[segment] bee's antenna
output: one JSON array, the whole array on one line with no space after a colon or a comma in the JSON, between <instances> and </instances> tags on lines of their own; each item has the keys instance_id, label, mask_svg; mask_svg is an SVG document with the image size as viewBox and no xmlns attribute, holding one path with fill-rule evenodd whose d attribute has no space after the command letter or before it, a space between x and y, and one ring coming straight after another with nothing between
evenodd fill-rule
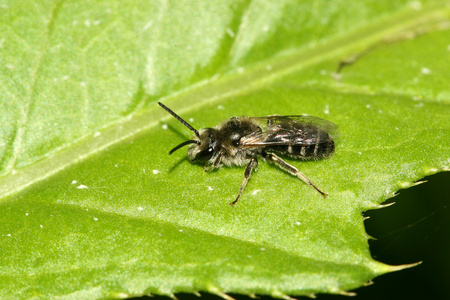
<instances>
[{"instance_id":1,"label":"bee's antenna","mask_svg":"<svg viewBox=\"0 0 450 300\"><path fill-rule=\"evenodd\" d=\"M199 137L199 132L188 123L179 116L169 108L160 102L158 102L159 105L168 112L179 121L188 128L195 133L196 136ZM170 153L171 153L176 150L180 147L184 146L184 145L188 144L187 142L193 143L191 142L193 141L188 141L182 144L181 144L173 149Z\"/></svg>"},{"instance_id":2,"label":"bee's antenna","mask_svg":"<svg viewBox=\"0 0 450 300\"><path fill-rule=\"evenodd\" d=\"M172 149L169 153L169 155L171 154L182 147L189 144L195 143L199 144L199 142L194 140L189 140L187 141L186 141L178 145Z\"/></svg>"}]
</instances>

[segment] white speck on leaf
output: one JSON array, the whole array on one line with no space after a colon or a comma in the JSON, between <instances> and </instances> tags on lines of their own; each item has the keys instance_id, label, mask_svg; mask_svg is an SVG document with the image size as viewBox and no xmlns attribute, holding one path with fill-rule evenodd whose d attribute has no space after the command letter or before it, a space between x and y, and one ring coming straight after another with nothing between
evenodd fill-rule
<instances>
[{"instance_id":1,"label":"white speck on leaf","mask_svg":"<svg viewBox=\"0 0 450 300\"><path fill-rule=\"evenodd\" d=\"M189 118L189 120L191 123L194 122L194 118Z\"/></svg>"},{"instance_id":2,"label":"white speck on leaf","mask_svg":"<svg viewBox=\"0 0 450 300\"><path fill-rule=\"evenodd\" d=\"M168 129L168 125L167 124L163 124L162 127L163 130L167 130Z\"/></svg>"},{"instance_id":3,"label":"white speck on leaf","mask_svg":"<svg viewBox=\"0 0 450 300\"><path fill-rule=\"evenodd\" d=\"M87 189L89 188L85 185L81 184L76 188L79 189Z\"/></svg>"},{"instance_id":4,"label":"white speck on leaf","mask_svg":"<svg viewBox=\"0 0 450 300\"><path fill-rule=\"evenodd\" d=\"M40 228L43 228L43 225L41 223Z\"/></svg>"},{"instance_id":5,"label":"white speck on leaf","mask_svg":"<svg viewBox=\"0 0 450 300\"><path fill-rule=\"evenodd\" d=\"M228 28L227 27L226 32L231 38L234 38L235 36L235 34L232 29Z\"/></svg>"},{"instance_id":6,"label":"white speck on leaf","mask_svg":"<svg viewBox=\"0 0 450 300\"><path fill-rule=\"evenodd\" d=\"M74 180L70 183L73 184L75 184L79 181L75 180Z\"/></svg>"},{"instance_id":7,"label":"white speck on leaf","mask_svg":"<svg viewBox=\"0 0 450 300\"><path fill-rule=\"evenodd\" d=\"M143 28L143 31L145 31L149 29L151 26L152 28L153 22L154 21L149 21L151 22L146 23Z\"/></svg>"},{"instance_id":8,"label":"white speck on leaf","mask_svg":"<svg viewBox=\"0 0 450 300\"><path fill-rule=\"evenodd\" d=\"M101 136L101 132L98 132L98 131L94 133L93 137L97 137Z\"/></svg>"},{"instance_id":9,"label":"white speck on leaf","mask_svg":"<svg viewBox=\"0 0 450 300\"><path fill-rule=\"evenodd\" d=\"M210 186L208 186L208 190L211 191L214 189Z\"/></svg>"},{"instance_id":10,"label":"white speck on leaf","mask_svg":"<svg viewBox=\"0 0 450 300\"><path fill-rule=\"evenodd\" d=\"M427 75L431 73L431 70L425 67L423 67L422 69L421 67L421 72L422 74Z\"/></svg>"},{"instance_id":11,"label":"white speck on leaf","mask_svg":"<svg viewBox=\"0 0 450 300\"><path fill-rule=\"evenodd\" d=\"M217 109L222 110L224 109L224 106L220 105L219 106L218 104Z\"/></svg>"},{"instance_id":12,"label":"white speck on leaf","mask_svg":"<svg viewBox=\"0 0 450 300\"><path fill-rule=\"evenodd\" d=\"M98 218L94 217L93 219L94 221L98 221Z\"/></svg>"},{"instance_id":13,"label":"white speck on leaf","mask_svg":"<svg viewBox=\"0 0 450 300\"><path fill-rule=\"evenodd\" d=\"M156 170L151 171L153 172L153 174L157 175L156 174L160 173L160 171L155 169Z\"/></svg>"},{"instance_id":14,"label":"white speck on leaf","mask_svg":"<svg viewBox=\"0 0 450 300\"><path fill-rule=\"evenodd\" d=\"M141 211L145 208L141 207L136 208L140 211Z\"/></svg>"},{"instance_id":15,"label":"white speck on leaf","mask_svg":"<svg viewBox=\"0 0 450 300\"><path fill-rule=\"evenodd\" d=\"M254 190L252 193L252 195L255 195L261 191L262 190L256 189L258 190Z\"/></svg>"},{"instance_id":16,"label":"white speck on leaf","mask_svg":"<svg viewBox=\"0 0 450 300\"><path fill-rule=\"evenodd\" d=\"M329 114L330 113L329 106L330 105L326 105L324 110L324 114Z\"/></svg>"},{"instance_id":17,"label":"white speck on leaf","mask_svg":"<svg viewBox=\"0 0 450 300\"><path fill-rule=\"evenodd\" d=\"M408 3L411 8L415 10L421 10L422 8L422 3L418 1L412 1Z\"/></svg>"}]
</instances>

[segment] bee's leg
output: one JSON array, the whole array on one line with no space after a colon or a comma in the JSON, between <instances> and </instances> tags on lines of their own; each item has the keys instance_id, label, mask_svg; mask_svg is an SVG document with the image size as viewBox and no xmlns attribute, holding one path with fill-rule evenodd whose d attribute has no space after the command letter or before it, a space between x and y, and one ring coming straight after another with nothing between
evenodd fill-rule
<instances>
[{"instance_id":1,"label":"bee's leg","mask_svg":"<svg viewBox=\"0 0 450 300\"><path fill-rule=\"evenodd\" d=\"M222 157L222 156L220 153L219 155L213 163L214 164L211 164L207 169L206 164L204 165L203 166L204 171L208 173L209 172L211 171L219 165L221 161Z\"/></svg>"},{"instance_id":2,"label":"bee's leg","mask_svg":"<svg viewBox=\"0 0 450 300\"><path fill-rule=\"evenodd\" d=\"M279 166L279 167L293 175L296 176L304 182L311 186L312 187L317 191L324 197L328 195L319 189L302 173L295 167L289 164L282 159L276 155L272 153L263 153L263 157L267 158L269 161L273 162Z\"/></svg>"},{"instance_id":3,"label":"bee's leg","mask_svg":"<svg viewBox=\"0 0 450 300\"><path fill-rule=\"evenodd\" d=\"M250 161L245 170L244 174L244 178L242 183L237 197L236 200L229 204L232 206L234 206L239 199L239 198L245 187L252 173L253 169L255 169L258 165L258 161L256 157L253 157Z\"/></svg>"}]
</instances>

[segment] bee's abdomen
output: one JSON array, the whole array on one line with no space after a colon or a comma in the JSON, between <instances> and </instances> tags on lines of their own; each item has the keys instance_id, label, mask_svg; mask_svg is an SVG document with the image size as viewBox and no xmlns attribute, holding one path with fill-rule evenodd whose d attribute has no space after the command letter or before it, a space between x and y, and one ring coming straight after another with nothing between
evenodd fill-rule
<instances>
[{"instance_id":1,"label":"bee's abdomen","mask_svg":"<svg viewBox=\"0 0 450 300\"><path fill-rule=\"evenodd\" d=\"M334 152L335 146L333 139L329 135L328 133L322 130L317 130L317 136L312 142L308 143L294 143L286 145L275 145L266 147L266 150L273 151L278 153L287 155L294 158L299 158L307 160L310 159L320 159L329 156Z\"/></svg>"}]
</instances>

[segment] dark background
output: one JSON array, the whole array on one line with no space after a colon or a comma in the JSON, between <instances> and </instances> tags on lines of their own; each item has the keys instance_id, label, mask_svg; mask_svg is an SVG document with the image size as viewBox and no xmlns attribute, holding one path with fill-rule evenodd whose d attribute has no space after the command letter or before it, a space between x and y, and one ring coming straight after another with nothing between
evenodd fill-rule
<instances>
[{"instance_id":1,"label":"dark background","mask_svg":"<svg viewBox=\"0 0 450 300\"><path fill-rule=\"evenodd\" d=\"M433 299L450 299L450 215L448 207L449 203L450 172L444 172L425 178L428 182L399 192L399 195L387 201L397 203L389 207L364 213L365 216L371 216L365 223L367 232L378 240L370 240L370 246L373 257L377 260L392 265L406 264L422 261L421 265L408 269L376 277L372 285L354 290L358 294L351 299L361 300L372 299L396 300ZM219 296L203 293L201 299L192 294L177 294L178 300L222 300ZM316 298L320 300L335 299L350 299L346 296L318 294ZM141 300L168 300L166 296L133 298ZM231 294L236 300L252 300L247 296ZM260 300L271 300L271 297L263 296Z\"/></svg>"}]
</instances>

